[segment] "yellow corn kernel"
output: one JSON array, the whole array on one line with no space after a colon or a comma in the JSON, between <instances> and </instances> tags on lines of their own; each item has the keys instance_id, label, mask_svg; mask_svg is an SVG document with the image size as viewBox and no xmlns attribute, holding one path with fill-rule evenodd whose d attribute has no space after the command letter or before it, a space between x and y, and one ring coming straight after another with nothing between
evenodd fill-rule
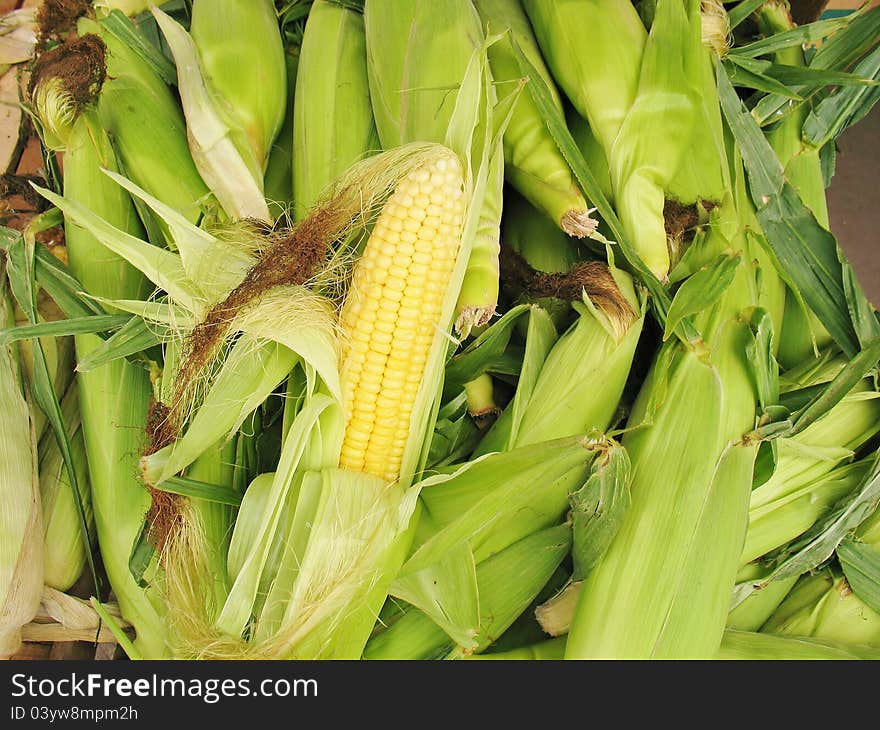
<instances>
[{"instance_id":1,"label":"yellow corn kernel","mask_svg":"<svg viewBox=\"0 0 880 730\"><path fill-rule=\"evenodd\" d=\"M343 349L342 369L346 426L340 461L342 468L361 470L391 481L398 479L409 430L412 410L432 342L438 327L444 298L459 249L465 202L462 169L458 158L450 152L429 161L401 181L383 209L352 277L350 292L339 316L347 344Z\"/></svg>"}]
</instances>

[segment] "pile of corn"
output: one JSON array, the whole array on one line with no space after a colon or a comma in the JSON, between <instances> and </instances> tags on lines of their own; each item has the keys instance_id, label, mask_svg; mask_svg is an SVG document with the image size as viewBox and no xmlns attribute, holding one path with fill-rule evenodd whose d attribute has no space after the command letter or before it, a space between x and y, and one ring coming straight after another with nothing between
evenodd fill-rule
<instances>
[{"instance_id":1,"label":"pile of corn","mask_svg":"<svg viewBox=\"0 0 880 730\"><path fill-rule=\"evenodd\" d=\"M23 97L46 161L33 186L43 205L23 230L0 228L0 656L15 655L22 641L113 640L131 658L415 659L436 658L880 658L880 322L830 231L824 191L834 173L836 137L865 116L880 94L880 8L796 26L786 0L174 0L164 3L46 0L36 14L7 19L8 26L33 24L34 58L19 65ZM67 256L57 257L40 241L62 226Z\"/></svg>"}]
</instances>

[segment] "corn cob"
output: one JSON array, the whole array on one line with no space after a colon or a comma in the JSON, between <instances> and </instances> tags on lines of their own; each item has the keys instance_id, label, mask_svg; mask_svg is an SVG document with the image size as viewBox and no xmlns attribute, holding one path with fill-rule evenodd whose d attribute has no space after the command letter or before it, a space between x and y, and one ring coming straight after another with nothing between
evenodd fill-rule
<instances>
[{"instance_id":1,"label":"corn cob","mask_svg":"<svg viewBox=\"0 0 880 730\"><path fill-rule=\"evenodd\" d=\"M18 650L21 639L21 627L32 619L38 610L42 585L42 531L36 459L36 446L20 372L17 346L0 346L0 402L2 406L2 438L0 444L0 533L4 546L0 554L0 658L7 658ZM14 322L12 308L7 292L5 260L0 268L0 320L5 328Z\"/></svg>"},{"instance_id":2,"label":"corn cob","mask_svg":"<svg viewBox=\"0 0 880 730\"><path fill-rule=\"evenodd\" d=\"M341 374L343 379L346 426L340 461L341 467L370 473L391 481L398 478L410 428L412 410L458 252L465 209L464 182L460 161L449 153L403 179L381 212L358 264L339 320L348 340L343 347Z\"/></svg>"},{"instance_id":3,"label":"corn cob","mask_svg":"<svg viewBox=\"0 0 880 730\"><path fill-rule=\"evenodd\" d=\"M364 20L360 13L327 0L319 0L312 5L305 29L296 84L293 168L296 218L302 218L333 181L352 164L379 147L370 101L367 74Z\"/></svg>"},{"instance_id":4,"label":"corn cob","mask_svg":"<svg viewBox=\"0 0 880 730\"><path fill-rule=\"evenodd\" d=\"M570 235L581 237L588 235L595 229L595 221L591 219L587 203L580 192L569 167L559 151L527 89L521 93L504 136L505 178L534 205L547 214L554 223ZM515 84L522 76L513 45L514 41L537 70L550 90L559 113L563 113L562 104L550 75L544 63L528 21L518 0L476 0L475 5L489 34L504 32L510 34L489 46L488 55L494 81L499 85L499 95L515 91Z\"/></svg>"},{"instance_id":5,"label":"corn cob","mask_svg":"<svg viewBox=\"0 0 880 730\"><path fill-rule=\"evenodd\" d=\"M468 65L482 49L484 42L480 19L470 0L443 0L429 3L422 0L393 0L393 8L386 1L366 0L364 8L370 95L379 138L385 150L413 140L451 144L446 139L454 109L460 103L458 91ZM503 154L497 152L490 157L490 174L477 235L472 247L467 274L462 284L456 312L456 330L466 335L474 327L486 324L494 313L498 294L498 262L503 180ZM440 60L435 64L415 64L408 62L415 51ZM470 154L471 150L455 149L462 158Z\"/></svg>"}]
</instances>

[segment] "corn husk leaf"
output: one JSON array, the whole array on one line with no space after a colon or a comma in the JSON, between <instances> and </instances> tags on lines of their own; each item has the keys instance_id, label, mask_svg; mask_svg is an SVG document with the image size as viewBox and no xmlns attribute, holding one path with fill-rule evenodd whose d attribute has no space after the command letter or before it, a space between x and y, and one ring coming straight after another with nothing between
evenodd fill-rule
<instances>
[{"instance_id":1,"label":"corn husk leaf","mask_svg":"<svg viewBox=\"0 0 880 730\"><path fill-rule=\"evenodd\" d=\"M4 545L0 567L0 656L5 658L16 652L21 642L21 627L32 619L38 610L42 580L42 531L35 443L27 404L21 384L17 349L5 346L0 349L0 385L4 407L4 433L0 448L0 486L3 490L0 512ZM12 320L12 308L7 296L5 269L0 284L0 319L4 324Z\"/></svg>"},{"instance_id":2,"label":"corn husk leaf","mask_svg":"<svg viewBox=\"0 0 880 730\"><path fill-rule=\"evenodd\" d=\"M853 539L846 539L836 548L836 553L847 580L852 589L861 600L876 612L880 614L880 551L873 545Z\"/></svg>"},{"instance_id":3,"label":"corn husk leaf","mask_svg":"<svg viewBox=\"0 0 880 730\"><path fill-rule=\"evenodd\" d=\"M606 442L600 456L592 466L590 476L584 485L570 495L572 530L573 581L583 579L604 554L620 527L622 518L631 503L630 486L631 464L625 449L614 442Z\"/></svg>"},{"instance_id":4,"label":"corn husk leaf","mask_svg":"<svg viewBox=\"0 0 880 730\"><path fill-rule=\"evenodd\" d=\"M749 179L750 192L757 209L757 217L777 258L789 262L788 273L796 288L847 355L852 356L859 350L860 339L850 314L852 308L860 308L858 292L850 292L856 299L851 301L844 288L842 263L844 259L833 236L818 223L797 192L785 179L782 166L755 122L738 99L721 66L717 70L718 87L722 109L742 153ZM873 317L871 331L880 336L880 323Z\"/></svg>"},{"instance_id":5,"label":"corn husk leaf","mask_svg":"<svg viewBox=\"0 0 880 730\"><path fill-rule=\"evenodd\" d=\"M256 159L251 148L235 141L235 132L223 118L207 85L195 45L191 37L177 22L156 7L152 11L174 55L178 70L178 84L186 118L191 152L197 168L227 213L235 219L248 218L269 221L270 217L262 189L262 163Z\"/></svg>"},{"instance_id":6,"label":"corn husk leaf","mask_svg":"<svg viewBox=\"0 0 880 730\"><path fill-rule=\"evenodd\" d=\"M877 649L803 637L784 637L743 631L727 630L716 658L723 660L794 660L798 661L811 660L842 660L849 661L861 659L868 660L880 659Z\"/></svg>"}]
</instances>

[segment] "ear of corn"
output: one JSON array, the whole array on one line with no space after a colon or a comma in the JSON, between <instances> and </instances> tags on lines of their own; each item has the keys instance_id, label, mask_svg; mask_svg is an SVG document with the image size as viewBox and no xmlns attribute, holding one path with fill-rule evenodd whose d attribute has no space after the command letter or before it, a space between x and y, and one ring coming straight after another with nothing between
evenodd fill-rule
<instances>
[{"instance_id":1,"label":"ear of corn","mask_svg":"<svg viewBox=\"0 0 880 730\"><path fill-rule=\"evenodd\" d=\"M349 340L343 347L342 366L346 428L340 463L341 467L371 473L391 481L399 476L410 429L412 409L422 378L458 253L465 211L464 184L460 161L450 153L424 166L400 183L379 216L355 272L339 321Z\"/></svg>"},{"instance_id":2,"label":"ear of corn","mask_svg":"<svg viewBox=\"0 0 880 730\"><path fill-rule=\"evenodd\" d=\"M457 105L471 106L476 101L466 97L472 92L463 84L469 65L485 51L480 18L470 1L443 0L429 3L422 0L393 0L392 4L369 0L364 7L370 96L380 141L385 149L411 141L422 140L447 144L463 159L469 159L472 153L479 154L479 146L459 149L450 136L452 116ZM461 286L456 312L456 330L466 335L475 327L486 324L494 313L498 294L498 260L504 160L500 151L489 155L489 175L478 231L472 247L467 274ZM434 64L408 62L415 52L443 60ZM488 124L482 112L475 119L481 125ZM481 126L477 140L485 131Z\"/></svg>"},{"instance_id":3,"label":"ear of corn","mask_svg":"<svg viewBox=\"0 0 880 730\"><path fill-rule=\"evenodd\" d=\"M597 181L603 194L612 204L614 200L607 154L592 130L586 118L582 116L572 107L568 105L566 116L567 125L578 148L593 175Z\"/></svg>"},{"instance_id":4,"label":"ear of corn","mask_svg":"<svg viewBox=\"0 0 880 730\"><path fill-rule=\"evenodd\" d=\"M524 90L519 97L504 136L505 178L539 209L568 234L582 237L590 234L596 224L590 217L587 203L579 190L567 163L560 153L528 91ZM522 76L512 43L516 43L529 59L551 91L560 114L562 105L549 72L545 66L527 18L517 0L476 0L475 5L489 34L506 33L504 37L489 46L488 55L494 81L498 86L500 96L515 92L517 83Z\"/></svg>"},{"instance_id":5,"label":"ear of corn","mask_svg":"<svg viewBox=\"0 0 880 730\"><path fill-rule=\"evenodd\" d=\"M312 5L305 28L296 83L296 97L294 105L294 148L293 161L295 213L298 218L303 217L329 185L348 167L379 147L370 100L367 71L364 19L360 13L329 0L319 0Z\"/></svg>"},{"instance_id":6,"label":"ear of corn","mask_svg":"<svg viewBox=\"0 0 880 730\"><path fill-rule=\"evenodd\" d=\"M880 615L864 603L852 590L845 578L834 569L829 568L815 574L803 576L774 613L761 628L762 633L790 636L804 636L824 640L841 642L850 645L864 645L880 649Z\"/></svg>"},{"instance_id":7,"label":"ear of corn","mask_svg":"<svg viewBox=\"0 0 880 730\"><path fill-rule=\"evenodd\" d=\"M211 86L192 37L171 17L154 7L152 11L173 53L178 70L178 85L187 126L187 135L191 154L197 169L227 214L234 219L247 218L269 221L269 212L263 193L263 177L265 160L260 157L247 133L240 125L240 121L229 114L224 105L229 103ZM283 52L279 47L281 72L284 70ZM282 99L285 93L283 75L280 79ZM264 154L269 145L261 149ZM262 43L264 39L259 39L256 44Z\"/></svg>"},{"instance_id":8,"label":"ear of corn","mask_svg":"<svg viewBox=\"0 0 880 730\"><path fill-rule=\"evenodd\" d=\"M749 515L749 529L741 560L745 563L764 555L794 539L805 532L833 507L838 501L858 487L868 472L871 464L866 460L850 464L845 464L814 478L797 476L789 480L776 476L760 487L753 491ZM781 475L792 457L782 453L780 459Z\"/></svg>"},{"instance_id":9,"label":"ear of corn","mask_svg":"<svg viewBox=\"0 0 880 730\"><path fill-rule=\"evenodd\" d=\"M145 437L146 412L151 390L147 372L122 358L78 376L78 381L82 427L88 460L95 524L107 574L124 616L137 629L136 645L144 657L159 657L165 654L165 635L160 609L150 590L140 587L129 572L128 557L141 529L150 498L137 477L137 462ZM137 234L140 230L133 205L125 192L101 172L102 167L113 168L114 157L107 138L97 120L87 112L75 123L66 147L64 188L65 196L86 206L122 229ZM137 297L145 288L141 274L103 246L87 231L67 220L65 231L71 270L87 290L94 295L115 298ZM76 338L77 357L82 358L102 341L95 335L81 335Z\"/></svg>"},{"instance_id":10,"label":"ear of corn","mask_svg":"<svg viewBox=\"0 0 880 730\"><path fill-rule=\"evenodd\" d=\"M283 123L287 102L286 68L283 45L272 0L195 0L193 4L190 33L198 51L199 60L212 91L227 103L222 108L229 113L243 132L256 158L264 171L271 146Z\"/></svg>"},{"instance_id":11,"label":"ear of corn","mask_svg":"<svg viewBox=\"0 0 880 730\"><path fill-rule=\"evenodd\" d=\"M589 125L608 156L637 94L642 57L647 35L643 23L629 0L568 0L564 2L545 2L541 0L523 0L523 6L528 15L545 59L559 85L580 115L589 121Z\"/></svg>"},{"instance_id":12,"label":"ear of corn","mask_svg":"<svg viewBox=\"0 0 880 730\"><path fill-rule=\"evenodd\" d=\"M731 286L718 302L696 319L710 350L707 357L671 341L661 350L635 404L623 443L632 461L631 506L605 556L585 580L566 651L570 657L679 657L712 656L720 641L746 528L755 447L740 442L755 420L756 394L746 350L750 335L742 313L751 305L750 270L741 264ZM692 415L699 402L717 404L697 420ZM646 546L664 544L663 552L653 552Z\"/></svg>"},{"instance_id":13,"label":"ear of corn","mask_svg":"<svg viewBox=\"0 0 880 730\"><path fill-rule=\"evenodd\" d=\"M457 647L447 634L420 611L411 609L393 624L370 640L364 652L365 659L400 659L459 658L482 652L516 619L547 581L564 557L570 545L570 525L559 525L533 533L477 564L476 581L481 598L479 621L471 647ZM509 581L510 571L519 571L520 579L512 586Z\"/></svg>"},{"instance_id":14,"label":"ear of corn","mask_svg":"<svg viewBox=\"0 0 880 730\"><path fill-rule=\"evenodd\" d=\"M625 273L617 271L610 277L609 298L575 304L579 317L551 349L542 367L532 390L523 402L517 404L518 414L509 406L481 442L475 454L480 454L572 435L607 429L616 412L632 363L644 319L630 278ZM596 383L603 383L601 393L596 393Z\"/></svg>"},{"instance_id":15,"label":"ear of corn","mask_svg":"<svg viewBox=\"0 0 880 730\"><path fill-rule=\"evenodd\" d=\"M36 457L36 446L20 372L17 346L0 346L0 401L3 405L0 420L3 435L0 439L0 535L4 544L0 554L0 658L7 658L19 649L21 638L21 627L33 618L39 606L43 580L42 570L43 552L41 513ZM0 270L0 322L4 327L13 324L12 306L8 297L5 261Z\"/></svg>"},{"instance_id":16,"label":"ear of corn","mask_svg":"<svg viewBox=\"0 0 880 730\"><path fill-rule=\"evenodd\" d=\"M697 120L698 92L694 85L695 66L700 61L699 14L689 18L681 0L659 0L653 23L643 51L637 93L608 154L612 182L618 214L637 251L644 262L659 279L666 279L670 266L664 210L669 186L693 142L693 131ZM642 130L649 128L667 142L662 145L652 144ZM720 168L719 149L709 149L709 163ZM695 196L707 191L691 191Z\"/></svg>"},{"instance_id":17,"label":"ear of corn","mask_svg":"<svg viewBox=\"0 0 880 730\"><path fill-rule=\"evenodd\" d=\"M111 139L113 148L124 171L137 184L194 222L201 218L202 208L209 191L198 172L189 151L185 121L176 100L161 78L131 49L112 34L99 22L83 19L78 23L79 34L96 33L106 45L107 78L99 95L97 108L101 123ZM160 158L154 153L157 149L164 150Z\"/></svg>"},{"instance_id":18,"label":"ear of corn","mask_svg":"<svg viewBox=\"0 0 880 730\"><path fill-rule=\"evenodd\" d=\"M46 434L39 444L39 471L41 502L43 517L44 567L44 584L61 591L67 591L80 576L86 563L86 553L73 488L56 441L53 434ZM62 403L62 407L68 427L72 452L80 491L79 498L85 509L87 524L92 531L93 521L85 445L78 413L78 400L76 396L76 387L72 386Z\"/></svg>"}]
</instances>

